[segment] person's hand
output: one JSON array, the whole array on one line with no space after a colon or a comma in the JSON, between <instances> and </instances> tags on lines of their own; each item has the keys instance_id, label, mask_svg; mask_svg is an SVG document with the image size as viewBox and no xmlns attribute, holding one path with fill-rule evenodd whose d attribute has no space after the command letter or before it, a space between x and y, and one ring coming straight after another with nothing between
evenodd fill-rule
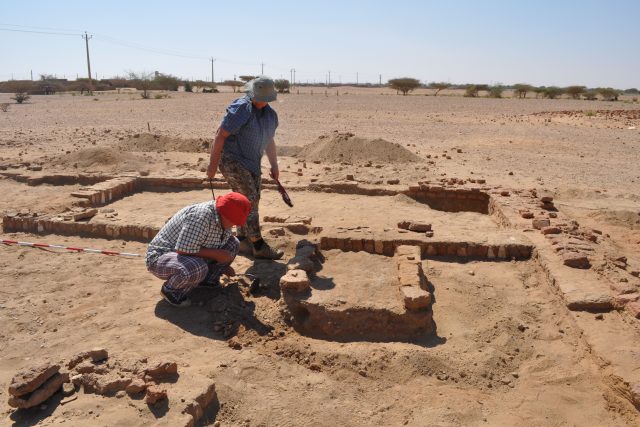
<instances>
[{"instance_id":1,"label":"person's hand","mask_svg":"<svg viewBox=\"0 0 640 427\"><path fill-rule=\"evenodd\" d=\"M236 275L236 273L233 267L229 266L228 265L222 273L223 274L229 277L232 277Z\"/></svg>"},{"instance_id":2,"label":"person's hand","mask_svg":"<svg viewBox=\"0 0 640 427\"><path fill-rule=\"evenodd\" d=\"M279 178L279 169L277 165L276 166L272 166L271 171L271 176L274 180L278 180Z\"/></svg>"},{"instance_id":3,"label":"person's hand","mask_svg":"<svg viewBox=\"0 0 640 427\"><path fill-rule=\"evenodd\" d=\"M207 177L211 179L213 179L215 176L217 172L217 167L210 163L207 169Z\"/></svg>"}]
</instances>

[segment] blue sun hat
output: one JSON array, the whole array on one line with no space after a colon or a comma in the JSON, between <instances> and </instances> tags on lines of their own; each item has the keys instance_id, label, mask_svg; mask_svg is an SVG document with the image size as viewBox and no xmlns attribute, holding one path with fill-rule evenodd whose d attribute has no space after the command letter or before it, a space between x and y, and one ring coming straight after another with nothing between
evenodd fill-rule
<instances>
[{"instance_id":1,"label":"blue sun hat","mask_svg":"<svg viewBox=\"0 0 640 427\"><path fill-rule=\"evenodd\" d=\"M273 80L265 76L260 76L248 82L245 87L245 91L249 98L257 102L271 102L276 100L277 94Z\"/></svg>"}]
</instances>

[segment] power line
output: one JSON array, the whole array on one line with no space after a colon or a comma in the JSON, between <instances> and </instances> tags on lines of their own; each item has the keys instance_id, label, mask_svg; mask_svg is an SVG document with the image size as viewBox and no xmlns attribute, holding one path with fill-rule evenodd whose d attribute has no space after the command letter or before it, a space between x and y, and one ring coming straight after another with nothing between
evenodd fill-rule
<instances>
[{"instance_id":1,"label":"power line","mask_svg":"<svg viewBox=\"0 0 640 427\"><path fill-rule=\"evenodd\" d=\"M0 28L0 31L18 32L25 33L46 34L51 35L74 36L76 36L80 34L78 33L66 33L54 32L50 32L31 30L14 29L4 28Z\"/></svg>"},{"instance_id":2,"label":"power line","mask_svg":"<svg viewBox=\"0 0 640 427\"><path fill-rule=\"evenodd\" d=\"M59 32L76 32L81 34L82 30L76 29L66 29L68 28L63 29L59 28L43 27L36 26L18 25L14 24L0 23L0 25L9 27L24 28L40 30L49 30Z\"/></svg>"}]
</instances>

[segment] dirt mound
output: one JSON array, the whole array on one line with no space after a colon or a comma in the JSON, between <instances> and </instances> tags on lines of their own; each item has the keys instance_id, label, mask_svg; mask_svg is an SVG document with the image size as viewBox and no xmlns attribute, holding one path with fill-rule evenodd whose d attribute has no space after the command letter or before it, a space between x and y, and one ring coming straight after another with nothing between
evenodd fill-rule
<instances>
[{"instance_id":1,"label":"dirt mound","mask_svg":"<svg viewBox=\"0 0 640 427\"><path fill-rule=\"evenodd\" d=\"M382 139L369 139L356 137L353 133L343 133L335 131L333 133L320 136L314 143L304 146L297 155L297 157L309 160L316 160L332 162L370 162L402 163L416 162L422 160L418 156L398 144L392 143Z\"/></svg>"},{"instance_id":2,"label":"dirt mound","mask_svg":"<svg viewBox=\"0 0 640 427\"><path fill-rule=\"evenodd\" d=\"M138 170L141 166L145 164L144 160L138 156L130 153L125 153L119 150L111 148L88 148L59 156L51 160L50 164L54 166L71 166L78 169L83 170L90 168L97 171L118 170Z\"/></svg>"},{"instance_id":3,"label":"dirt mound","mask_svg":"<svg viewBox=\"0 0 640 427\"><path fill-rule=\"evenodd\" d=\"M209 151L211 141L203 138L193 139L185 139L174 137L145 133L140 134L135 134L125 139L118 144L118 148L124 151L149 152L190 152L205 153Z\"/></svg>"}]
</instances>

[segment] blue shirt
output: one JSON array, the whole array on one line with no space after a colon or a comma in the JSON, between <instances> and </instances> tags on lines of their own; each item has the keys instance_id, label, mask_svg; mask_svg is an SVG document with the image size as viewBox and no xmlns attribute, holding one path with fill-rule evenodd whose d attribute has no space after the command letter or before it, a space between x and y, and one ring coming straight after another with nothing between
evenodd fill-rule
<instances>
[{"instance_id":1,"label":"blue shirt","mask_svg":"<svg viewBox=\"0 0 640 427\"><path fill-rule=\"evenodd\" d=\"M227 107L227 112L221 124L222 128L231 134L226 138L223 150L223 157L229 157L237 162L256 176L261 176L260 164L267 145L274 138L276 129L278 125L278 117L276 112L268 105L261 109L255 108L252 103L251 99L246 96L235 100Z\"/></svg>"}]
</instances>

